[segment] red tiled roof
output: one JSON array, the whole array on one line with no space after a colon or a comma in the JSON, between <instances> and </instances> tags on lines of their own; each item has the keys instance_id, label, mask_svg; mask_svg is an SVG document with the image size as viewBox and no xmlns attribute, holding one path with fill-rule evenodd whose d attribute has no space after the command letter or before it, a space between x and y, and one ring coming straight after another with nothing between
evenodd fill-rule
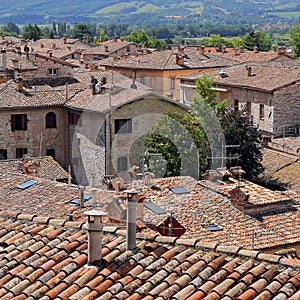
<instances>
[{"instance_id":1,"label":"red tiled roof","mask_svg":"<svg viewBox=\"0 0 300 300\"><path fill-rule=\"evenodd\" d=\"M148 54L138 56L132 55L126 58L122 58L118 60L112 58L108 58L100 61L99 65L104 66L120 68L141 69L169 70L179 70L201 68L205 69L208 68L215 68L226 67L231 66L237 64L237 62L220 57L219 57L212 53L207 54L203 55L198 53L200 52L195 49L191 48L184 48L184 54L179 54L184 58L185 64L177 64L176 61L177 50L170 50L158 51Z\"/></svg>"},{"instance_id":2,"label":"red tiled roof","mask_svg":"<svg viewBox=\"0 0 300 300\"><path fill-rule=\"evenodd\" d=\"M258 252L254 258L245 255L242 250L218 246L211 248L203 244L199 239L194 246L187 246L183 239L166 238L162 244L154 235L150 240L137 237L137 247L133 250L126 250L126 239L115 227L115 233L107 233L104 226L102 254L103 258L103 266L99 268L94 266L87 267L87 237L84 223L79 227L73 227L73 222L68 222L63 226L54 226L49 224L39 224L33 214L30 221L21 215L11 216L3 214L0 217L0 243L1 247L0 260L0 299L82 299L158 299L163 300L171 298L175 300L196 299L248 299L247 297L262 299L266 296L271 297L291 297L296 300L300 284L300 260L277 255L263 255Z\"/></svg>"},{"instance_id":3,"label":"red tiled roof","mask_svg":"<svg viewBox=\"0 0 300 300\"><path fill-rule=\"evenodd\" d=\"M59 106L63 106L66 101L66 90L69 96L71 96L78 91L81 87L80 83L76 79L70 78L58 78L53 80L49 79L45 79L23 80L23 86L20 92L16 86L16 84L12 79L0 85L0 109L23 108L36 107Z\"/></svg>"},{"instance_id":4,"label":"red tiled roof","mask_svg":"<svg viewBox=\"0 0 300 300\"><path fill-rule=\"evenodd\" d=\"M54 179L60 180L61 179L67 179L68 177L68 173L50 156L46 156L44 157L39 158L37 157L33 157L29 158L30 163L31 162L35 162L39 165L38 170L38 174L37 172L36 176L53 180ZM8 160L0 160L0 173L6 173L10 174L13 173L17 173L22 174L22 171L20 167L21 161L20 159L12 159Z\"/></svg>"},{"instance_id":5,"label":"red tiled roof","mask_svg":"<svg viewBox=\"0 0 300 300\"><path fill-rule=\"evenodd\" d=\"M300 80L300 73L299 68L286 67L276 66L272 64L267 65L261 64L256 64L250 63L246 65L245 64L226 68L223 68L227 75L226 77L221 77L219 70L207 71L206 74L207 78L214 77L214 84L218 85L227 86L246 87L266 91L271 92L291 84L299 84ZM195 80L195 78L203 76L203 73L195 73L189 74L182 76L183 79L190 80ZM251 76L248 77L246 67L251 67Z\"/></svg>"}]
</instances>

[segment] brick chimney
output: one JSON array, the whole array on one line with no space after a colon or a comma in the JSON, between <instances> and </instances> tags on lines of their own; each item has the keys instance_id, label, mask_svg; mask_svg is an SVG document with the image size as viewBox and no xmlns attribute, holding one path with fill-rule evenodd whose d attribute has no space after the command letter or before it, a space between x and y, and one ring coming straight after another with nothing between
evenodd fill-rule
<instances>
[{"instance_id":1,"label":"brick chimney","mask_svg":"<svg viewBox=\"0 0 300 300\"><path fill-rule=\"evenodd\" d=\"M226 46L222 46L222 53L227 53L227 47Z\"/></svg>"},{"instance_id":2,"label":"brick chimney","mask_svg":"<svg viewBox=\"0 0 300 300\"><path fill-rule=\"evenodd\" d=\"M256 46L254 46L254 50L253 48L254 53L258 53L258 47Z\"/></svg>"},{"instance_id":3,"label":"brick chimney","mask_svg":"<svg viewBox=\"0 0 300 300\"><path fill-rule=\"evenodd\" d=\"M17 74L15 81L16 85L16 90L20 92L23 90L23 80L21 76L19 75L21 74Z\"/></svg>"},{"instance_id":4,"label":"brick chimney","mask_svg":"<svg viewBox=\"0 0 300 300\"><path fill-rule=\"evenodd\" d=\"M65 34L63 37L63 44L67 44L67 38Z\"/></svg>"},{"instance_id":5,"label":"brick chimney","mask_svg":"<svg viewBox=\"0 0 300 300\"><path fill-rule=\"evenodd\" d=\"M234 189L229 192L231 200L231 204L236 207L240 209L243 209L245 205L246 204L248 203L249 195L248 195L244 192L243 192L241 188L237 186Z\"/></svg>"},{"instance_id":6,"label":"brick chimney","mask_svg":"<svg viewBox=\"0 0 300 300\"><path fill-rule=\"evenodd\" d=\"M251 66L245 66L246 70L246 74L248 78L249 77L253 74L252 73L251 74L252 70Z\"/></svg>"},{"instance_id":7,"label":"brick chimney","mask_svg":"<svg viewBox=\"0 0 300 300\"><path fill-rule=\"evenodd\" d=\"M138 191L132 189L123 191L127 193L127 250L134 250L136 247L136 228L137 208L137 204L139 200Z\"/></svg>"},{"instance_id":8,"label":"brick chimney","mask_svg":"<svg viewBox=\"0 0 300 300\"><path fill-rule=\"evenodd\" d=\"M202 55L204 55L205 51L205 46L201 45L199 50L199 54Z\"/></svg>"},{"instance_id":9,"label":"brick chimney","mask_svg":"<svg viewBox=\"0 0 300 300\"><path fill-rule=\"evenodd\" d=\"M177 53L176 54L176 58L175 56L176 62L176 64L180 65L184 65L184 57L181 55Z\"/></svg>"},{"instance_id":10,"label":"brick chimney","mask_svg":"<svg viewBox=\"0 0 300 300\"><path fill-rule=\"evenodd\" d=\"M106 216L107 214L101 211L97 210L89 210L91 211L87 211L83 212L88 216L87 226L88 236L88 258L87 265L90 266L101 266L102 264L102 246L103 226L102 217Z\"/></svg>"},{"instance_id":11,"label":"brick chimney","mask_svg":"<svg viewBox=\"0 0 300 300\"><path fill-rule=\"evenodd\" d=\"M109 52L108 47L108 45L104 45L105 51L105 52Z\"/></svg>"}]
</instances>

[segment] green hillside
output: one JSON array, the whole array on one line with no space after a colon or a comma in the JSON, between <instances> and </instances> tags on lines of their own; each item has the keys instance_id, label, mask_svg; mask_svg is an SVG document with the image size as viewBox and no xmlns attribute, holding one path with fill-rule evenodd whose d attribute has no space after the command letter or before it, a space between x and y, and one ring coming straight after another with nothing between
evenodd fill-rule
<instances>
[{"instance_id":1,"label":"green hillside","mask_svg":"<svg viewBox=\"0 0 300 300\"><path fill-rule=\"evenodd\" d=\"M277 0L274 1L270 0L261 1L253 0L202 0L196 1L174 0L167 0L163 1L159 0L139 1L103 0L84 1L80 0L29 0L25 1L17 0L0 0L0 23L4 24L11 21L20 24L32 23L41 24L45 24L54 21L74 22L78 21L91 22L138 22L161 23L165 22L166 16L179 16L185 22L192 20L198 20L217 21L224 24L267 22L275 18L289 19L290 20L299 16L300 6L297 1Z\"/></svg>"}]
</instances>

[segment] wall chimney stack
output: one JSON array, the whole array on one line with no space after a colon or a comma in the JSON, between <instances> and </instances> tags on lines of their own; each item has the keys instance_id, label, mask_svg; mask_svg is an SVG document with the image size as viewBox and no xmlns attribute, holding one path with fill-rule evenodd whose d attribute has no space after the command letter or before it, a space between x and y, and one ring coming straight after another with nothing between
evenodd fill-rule
<instances>
[{"instance_id":1,"label":"wall chimney stack","mask_svg":"<svg viewBox=\"0 0 300 300\"><path fill-rule=\"evenodd\" d=\"M1 63L0 61L0 66L1 66L3 70L6 70L6 50L4 49L2 49L0 55Z\"/></svg>"},{"instance_id":2,"label":"wall chimney stack","mask_svg":"<svg viewBox=\"0 0 300 300\"><path fill-rule=\"evenodd\" d=\"M137 208L137 204L139 199L138 192L132 189L123 191L127 193L127 250L134 250L136 247L136 228Z\"/></svg>"},{"instance_id":3,"label":"wall chimney stack","mask_svg":"<svg viewBox=\"0 0 300 300\"><path fill-rule=\"evenodd\" d=\"M102 246L103 226L102 217L107 215L107 214L101 211L97 210L91 210L89 211L84 212L86 213L84 214L88 216L87 226L88 236L88 260L87 265L90 266L101 266L102 254Z\"/></svg>"}]
</instances>

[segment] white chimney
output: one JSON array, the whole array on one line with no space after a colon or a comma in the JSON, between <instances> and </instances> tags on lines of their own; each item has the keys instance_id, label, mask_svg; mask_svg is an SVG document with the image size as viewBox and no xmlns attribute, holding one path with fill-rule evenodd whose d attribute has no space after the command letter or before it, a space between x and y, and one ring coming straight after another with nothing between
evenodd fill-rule
<instances>
[{"instance_id":1,"label":"white chimney","mask_svg":"<svg viewBox=\"0 0 300 300\"><path fill-rule=\"evenodd\" d=\"M136 247L136 227L137 207L137 203L139 199L137 190L132 189L130 190L126 190L123 192L127 193L127 250L134 250Z\"/></svg>"},{"instance_id":2,"label":"white chimney","mask_svg":"<svg viewBox=\"0 0 300 300\"><path fill-rule=\"evenodd\" d=\"M90 266L101 266L102 254L102 244L103 226L102 217L107 215L106 213L98 210L89 210L91 211L87 211L83 212L88 216L87 228L88 234L88 258L87 265Z\"/></svg>"}]
</instances>

